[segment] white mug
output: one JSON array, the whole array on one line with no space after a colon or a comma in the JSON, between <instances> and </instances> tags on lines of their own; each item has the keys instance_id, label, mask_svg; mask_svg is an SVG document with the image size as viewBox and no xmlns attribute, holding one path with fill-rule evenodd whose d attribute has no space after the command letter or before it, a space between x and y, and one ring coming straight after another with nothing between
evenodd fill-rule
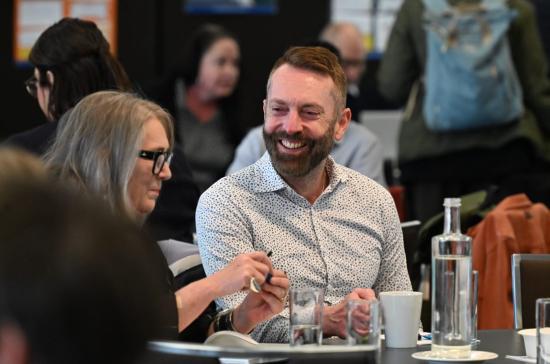
<instances>
[{"instance_id":1,"label":"white mug","mask_svg":"<svg viewBox=\"0 0 550 364\"><path fill-rule=\"evenodd\" d=\"M404 291L393 291L389 292L381 292L379 295L383 313L386 346L392 348L408 348L416 346L419 327L422 302L422 292Z\"/></svg>"}]
</instances>

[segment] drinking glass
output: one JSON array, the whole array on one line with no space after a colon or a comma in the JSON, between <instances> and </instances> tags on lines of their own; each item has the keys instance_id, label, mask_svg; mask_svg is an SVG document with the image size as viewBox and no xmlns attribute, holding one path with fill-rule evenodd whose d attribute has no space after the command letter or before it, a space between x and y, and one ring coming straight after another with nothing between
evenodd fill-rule
<instances>
[{"instance_id":1,"label":"drinking glass","mask_svg":"<svg viewBox=\"0 0 550 364\"><path fill-rule=\"evenodd\" d=\"M294 346L311 344L320 346L322 338L322 316L324 297L324 291L320 288L302 288L300 289L291 289L289 296L290 298L290 345Z\"/></svg>"},{"instance_id":2,"label":"drinking glass","mask_svg":"<svg viewBox=\"0 0 550 364\"><path fill-rule=\"evenodd\" d=\"M540 298L536 300L536 321L537 343L537 364L550 364L550 298Z\"/></svg>"},{"instance_id":3,"label":"drinking glass","mask_svg":"<svg viewBox=\"0 0 550 364\"><path fill-rule=\"evenodd\" d=\"M358 299L354 300L349 300L346 305L346 341L348 345L373 345L379 348L380 346L380 338L381 320L380 305L379 301L375 299L367 300Z\"/></svg>"}]
</instances>

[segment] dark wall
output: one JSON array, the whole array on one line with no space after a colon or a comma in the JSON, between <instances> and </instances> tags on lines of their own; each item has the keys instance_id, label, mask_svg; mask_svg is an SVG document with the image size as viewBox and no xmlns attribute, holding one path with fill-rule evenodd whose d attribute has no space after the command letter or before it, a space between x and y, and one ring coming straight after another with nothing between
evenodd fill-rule
<instances>
[{"instance_id":1,"label":"dark wall","mask_svg":"<svg viewBox=\"0 0 550 364\"><path fill-rule=\"evenodd\" d=\"M182 1L173 1L164 1L161 17L164 21L160 25L163 44L161 56L159 60L162 69L166 69L172 65L178 57L188 36L199 26L206 22L215 22L225 27L237 36L240 42L242 59L241 80L244 109L242 124L246 127L259 124L263 122L261 103L265 95L264 89L268 74L275 59L281 55L288 46L316 38L321 30L329 19L330 0L305 0L279 0L279 10L277 15L219 15L215 16L189 15L182 12Z\"/></svg>"},{"instance_id":2,"label":"dark wall","mask_svg":"<svg viewBox=\"0 0 550 364\"><path fill-rule=\"evenodd\" d=\"M244 97L245 119L242 124L253 125L262 123L261 102L265 93L265 84L267 76L273 62L288 46L316 37L329 18L330 0L279 0L279 10L277 15L222 15L200 16L183 14L183 0L119 0L119 23L118 56L134 83L139 86L161 76L173 62L190 33L203 22L213 22L221 24L236 34L241 43L242 63L242 89ZM23 131L46 121L36 102L27 95L23 83L32 74L32 68L23 69L15 67L12 56L13 18L13 0L1 0L0 5L0 72L4 90L1 94L0 140L16 132Z\"/></svg>"}]
</instances>

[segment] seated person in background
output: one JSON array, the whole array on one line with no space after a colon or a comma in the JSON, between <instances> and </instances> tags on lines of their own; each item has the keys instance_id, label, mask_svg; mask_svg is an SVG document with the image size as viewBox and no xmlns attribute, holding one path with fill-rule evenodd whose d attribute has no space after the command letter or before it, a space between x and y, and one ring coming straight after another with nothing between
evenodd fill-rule
<instances>
[{"instance_id":1,"label":"seated person in background","mask_svg":"<svg viewBox=\"0 0 550 364\"><path fill-rule=\"evenodd\" d=\"M235 36L220 26L213 24L204 24L194 31L185 47L182 56L171 73L160 84L149 87L146 94L161 105L169 110L176 120L176 140L181 141L195 180L202 192L223 176L233 157L234 149L243 136L240 125L241 120L238 87L240 72L240 47Z\"/></svg>"},{"instance_id":2,"label":"seated person in background","mask_svg":"<svg viewBox=\"0 0 550 364\"><path fill-rule=\"evenodd\" d=\"M384 186L386 185L383 170L383 155L382 147L377 137L365 127L357 123L352 122L341 140L336 140L331 150L330 154L337 163L359 172L369 177ZM226 173L228 175L233 173L250 165L259 160L266 150L262 132L263 128L261 125L252 129L245 137L237 148L234 159ZM337 49L330 44L319 40L316 44L308 44L308 46L322 46L333 52L338 57L340 56Z\"/></svg>"},{"instance_id":3,"label":"seated person in background","mask_svg":"<svg viewBox=\"0 0 550 364\"><path fill-rule=\"evenodd\" d=\"M104 208L55 184L46 178L46 169L34 157L9 150L0 150L0 190L10 192L0 194L0 362L14 364L40 363L45 364L131 364L145 349L147 340L153 338L159 328L158 309L155 305L160 289L155 267L151 263L146 241L134 224L106 212Z\"/></svg>"},{"instance_id":4,"label":"seated person in background","mask_svg":"<svg viewBox=\"0 0 550 364\"><path fill-rule=\"evenodd\" d=\"M97 26L92 22L74 18L64 18L44 31L33 46L28 59L34 67L33 75L27 82L27 91L36 99L48 122L29 131L14 135L7 139L7 143L27 150L39 155L44 153L55 137L59 118L85 96L99 90L114 90L131 91L130 82L122 66L109 51L109 44ZM189 167L180 147L175 147L172 167L173 177L166 185L157 207L149 217L147 223L158 240L172 238L191 242L194 229L194 214L199 195L199 191L193 181Z\"/></svg>"},{"instance_id":5,"label":"seated person in background","mask_svg":"<svg viewBox=\"0 0 550 364\"><path fill-rule=\"evenodd\" d=\"M256 250L272 251L273 266L286 271L294 288L321 287L325 289L325 298L328 303L324 310L323 333L327 336L337 335L343 337L345 332L345 306L348 299L374 297L375 292L390 290L411 290L411 285L407 271L403 240L397 212L390 194L380 185L362 174L336 164L329 154L334 140L341 140L350 122L351 112L345 105L345 77L336 57L333 53L322 47L295 47L289 49L274 65L267 83L267 98L264 102L264 138L268 152L253 165L217 182L201 196L196 215L197 237L206 274L215 274L238 255ZM284 313L259 326L252 334L255 339L265 342L288 342L288 313ZM231 307L241 302L245 296L240 293L216 300L221 307Z\"/></svg>"},{"instance_id":6,"label":"seated person in background","mask_svg":"<svg viewBox=\"0 0 550 364\"><path fill-rule=\"evenodd\" d=\"M360 83L366 67L366 53L363 42L363 37L359 29L354 24L346 22L335 22L327 25L321 33L320 39L334 45L340 53L342 66L347 82L347 106L351 109L353 120L359 121L360 112L364 106L365 102L362 102L360 92Z\"/></svg>"},{"instance_id":7,"label":"seated person in background","mask_svg":"<svg viewBox=\"0 0 550 364\"><path fill-rule=\"evenodd\" d=\"M129 94L111 91L101 91L85 97L61 119L55 142L45 156L48 166L55 170L61 179L71 183L84 192L102 199L113 210L126 215L140 225L154 208L163 183L171 177L170 164L174 140L173 125L170 115L157 105ZM225 327L212 327L212 318L205 327L197 326L192 334L183 332L208 306L216 298L248 288L252 278L264 286L260 294L250 292L242 304L237 306L231 316L231 327L236 331L246 333L252 330L256 324L283 310L281 298L285 297L288 286L288 280L283 272L272 268L271 262L264 252L251 252L237 257L215 275L192 283L176 291L168 301L177 303L177 324L179 333L197 341L203 340L207 334ZM269 283L265 282L268 271L274 276ZM164 260L164 267L171 281L172 277ZM157 244L152 244L160 256L160 249ZM229 321L216 320L225 324Z\"/></svg>"}]
</instances>

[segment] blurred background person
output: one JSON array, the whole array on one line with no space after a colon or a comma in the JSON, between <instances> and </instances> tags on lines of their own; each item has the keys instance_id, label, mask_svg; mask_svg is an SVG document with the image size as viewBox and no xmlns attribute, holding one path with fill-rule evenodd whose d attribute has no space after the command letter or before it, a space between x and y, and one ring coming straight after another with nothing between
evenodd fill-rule
<instances>
[{"instance_id":1,"label":"blurred background person","mask_svg":"<svg viewBox=\"0 0 550 364\"><path fill-rule=\"evenodd\" d=\"M547 182L550 178L550 82L547 76L548 67L539 35L533 6L527 0L512 0L508 2L511 9L518 12L507 31L512 61L523 91L524 114L507 124L453 132L434 132L427 127L423 109L425 90L424 78L427 58L426 32L423 25L424 7L422 0L408 0L403 3L391 32L379 73L380 91L386 98L402 105L407 104L400 130L398 145L398 158L401 181L406 189L408 218L425 221L440 212L443 199L449 196L461 196L475 191L486 190L493 185L500 187L491 203L496 204L502 197L521 192L527 193L532 201L550 204L550 189ZM452 0L449 5L456 5L460 1Z\"/></svg>"},{"instance_id":2,"label":"blurred background person","mask_svg":"<svg viewBox=\"0 0 550 364\"><path fill-rule=\"evenodd\" d=\"M243 136L243 132L240 128L240 105L237 87L240 75L240 48L236 37L220 26L213 24L204 24L195 30L185 47L182 56L168 76L159 84L149 87L145 93L176 116L176 140L181 141L195 180L202 192L224 175L226 170L232 159L235 147Z\"/></svg>"},{"instance_id":3,"label":"blurred background person","mask_svg":"<svg viewBox=\"0 0 550 364\"><path fill-rule=\"evenodd\" d=\"M46 364L101 363L131 364L144 351L147 340L156 337L159 326L157 300L160 290L156 267L151 262L146 240L135 226L119 216L115 217L100 205L73 193L48 179L44 166L33 156L9 149L0 149L0 190L10 192L0 194L0 362L15 364L42 363Z\"/></svg>"},{"instance_id":4,"label":"blurred background person","mask_svg":"<svg viewBox=\"0 0 550 364\"><path fill-rule=\"evenodd\" d=\"M174 139L173 122L170 115L159 106L130 94L111 91L103 91L87 96L65 115L60 123L57 138L45 157L48 166L52 168L62 181L69 181L81 191L103 199L113 210L123 214L140 224L153 209L164 182L171 177L170 164ZM178 314L171 320L176 321L180 338L195 341L203 341L206 335L218 329L213 324L216 313L208 310L210 303L215 299L250 287L252 277L262 286L263 290L259 293L250 292L244 302L235 308L231 316L233 329L242 333L248 333L260 322L269 318L283 309L282 298L286 296L288 288L288 280L282 271L274 270L265 252L252 252L239 256L226 267L210 277L192 283L172 293L172 275L164 261L164 266L167 276L168 305L177 306L166 310ZM210 319L202 320L187 330L190 324L206 310ZM270 283L264 282L269 271L274 275ZM153 244L157 251L157 255L161 255L159 245Z\"/></svg>"},{"instance_id":5,"label":"blurred background person","mask_svg":"<svg viewBox=\"0 0 550 364\"><path fill-rule=\"evenodd\" d=\"M110 53L109 44L95 23L75 18L65 18L51 26L42 33L32 48L28 59L34 67L33 74L26 84L29 94L37 99L39 105L49 122L26 132L14 135L7 140L7 144L20 147L39 155L43 154L55 137L59 118L85 96L99 90L112 90L131 91L131 84L122 66ZM191 172L180 147L174 146L173 179L165 185L164 193L160 197L157 209L149 216L147 224L157 240L171 238L191 242L194 229L194 213L199 195L198 190L192 179Z\"/></svg>"},{"instance_id":6,"label":"blurred background person","mask_svg":"<svg viewBox=\"0 0 550 364\"><path fill-rule=\"evenodd\" d=\"M352 110L352 120L359 121L359 114L363 107L364 103L361 99L360 88L360 83L366 68L366 53L361 32L357 26L351 23L345 22L334 22L327 25L320 34L320 39L334 45L338 50L340 54L342 67L346 76L347 84L347 106Z\"/></svg>"}]
</instances>

